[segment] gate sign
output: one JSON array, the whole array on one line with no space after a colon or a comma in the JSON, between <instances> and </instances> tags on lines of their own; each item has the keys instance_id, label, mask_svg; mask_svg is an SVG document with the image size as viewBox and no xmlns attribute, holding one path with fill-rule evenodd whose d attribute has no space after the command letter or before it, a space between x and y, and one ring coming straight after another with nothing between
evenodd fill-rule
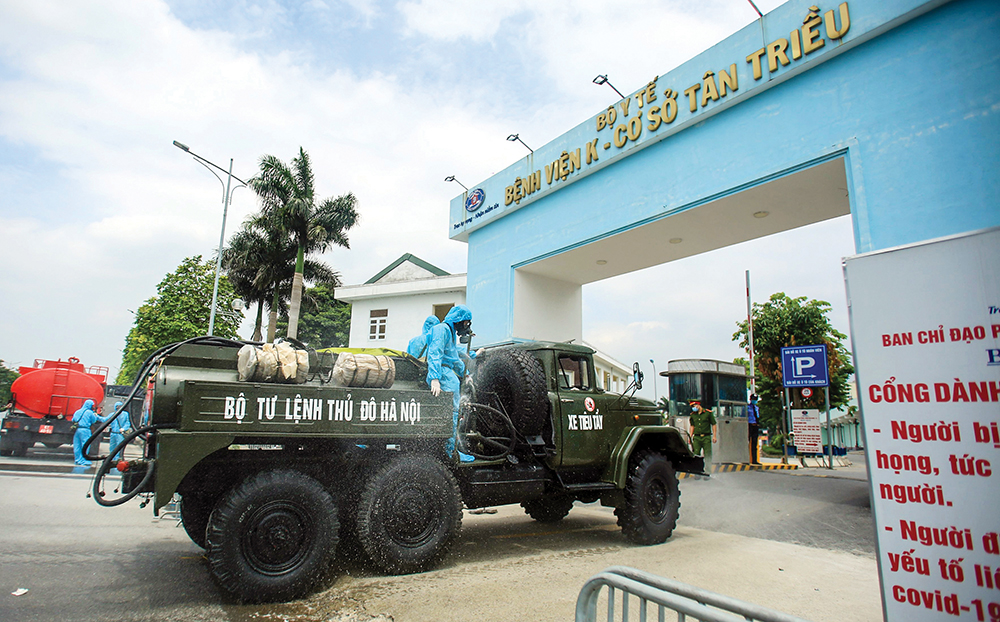
<instances>
[{"instance_id":1,"label":"gate sign","mask_svg":"<svg viewBox=\"0 0 1000 622\"><path fill-rule=\"evenodd\" d=\"M824 387L829 385L826 345L813 345L781 348L783 383L783 387Z\"/></svg>"},{"instance_id":2,"label":"gate sign","mask_svg":"<svg viewBox=\"0 0 1000 622\"><path fill-rule=\"evenodd\" d=\"M858 385L876 530L883 603L886 622L992 622L1000 618L1000 366L993 364L1000 354L1000 227L991 230L848 258L845 267Z\"/></svg>"}]
</instances>

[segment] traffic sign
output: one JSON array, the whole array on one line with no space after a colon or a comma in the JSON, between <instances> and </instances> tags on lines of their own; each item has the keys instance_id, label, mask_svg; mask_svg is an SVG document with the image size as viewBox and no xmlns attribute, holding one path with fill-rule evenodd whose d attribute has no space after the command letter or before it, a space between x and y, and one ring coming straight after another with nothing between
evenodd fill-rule
<instances>
[{"instance_id":1,"label":"traffic sign","mask_svg":"<svg viewBox=\"0 0 1000 622\"><path fill-rule=\"evenodd\" d=\"M783 381L783 387L823 387L829 385L826 345L811 345L781 348Z\"/></svg>"},{"instance_id":2,"label":"traffic sign","mask_svg":"<svg viewBox=\"0 0 1000 622\"><path fill-rule=\"evenodd\" d=\"M803 387L801 390L801 394L803 398L810 398L812 395L812 389L808 387Z\"/></svg>"}]
</instances>

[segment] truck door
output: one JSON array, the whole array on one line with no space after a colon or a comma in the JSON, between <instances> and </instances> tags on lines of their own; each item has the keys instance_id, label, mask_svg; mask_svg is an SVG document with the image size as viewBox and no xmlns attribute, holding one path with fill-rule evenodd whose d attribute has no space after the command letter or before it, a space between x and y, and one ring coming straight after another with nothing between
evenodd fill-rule
<instances>
[{"instance_id":1,"label":"truck door","mask_svg":"<svg viewBox=\"0 0 1000 622\"><path fill-rule=\"evenodd\" d=\"M581 353L556 352L556 369L557 389L561 414L559 423L562 443L561 464L565 467L604 464L610 454L611 448L607 440L607 434L604 430L603 393L596 385L592 357Z\"/></svg>"}]
</instances>

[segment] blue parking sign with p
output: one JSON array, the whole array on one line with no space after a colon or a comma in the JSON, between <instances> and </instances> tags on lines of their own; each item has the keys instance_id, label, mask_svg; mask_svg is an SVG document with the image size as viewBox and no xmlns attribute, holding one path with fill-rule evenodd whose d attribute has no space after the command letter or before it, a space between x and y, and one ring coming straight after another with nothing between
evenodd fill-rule
<instances>
[{"instance_id":1,"label":"blue parking sign with p","mask_svg":"<svg viewBox=\"0 0 1000 622\"><path fill-rule=\"evenodd\" d=\"M823 387L829 384L826 346L822 345L783 347L781 351L782 359L783 387Z\"/></svg>"}]
</instances>

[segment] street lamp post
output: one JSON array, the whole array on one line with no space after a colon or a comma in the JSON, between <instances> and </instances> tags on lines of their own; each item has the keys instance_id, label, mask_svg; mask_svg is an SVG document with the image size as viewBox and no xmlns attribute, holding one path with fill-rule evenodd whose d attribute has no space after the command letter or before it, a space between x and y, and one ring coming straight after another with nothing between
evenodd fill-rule
<instances>
[{"instance_id":1,"label":"street lamp post","mask_svg":"<svg viewBox=\"0 0 1000 622\"><path fill-rule=\"evenodd\" d=\"M195 160L207 168L222 183L221 178L213 171L211 167L227 173L227 181L222 184L224 188L223 203L223 217L217 256L217 263L215 273L208 331L208 336L212 336L214 332L214 324L216 313L219 280L221 269L221 254L223 246L228 207L232 194L237 188L247 186L245 182L232 174L233 159L231 157L228 171L191 151L188 146L175 140L173 145L193 156ZM235 179L242 184L231 189L231 179Z\"/></svg>"},{"instance_id":2,"label":"street lamp post","mask_svg":"<svg viewBox=\"0 0 1000 622\"><path fill-rule=\"evenodd\" d=\"M658 403L658 392L656 386L656 382L657 384L656 378L657 374L654 360L650 358L650 362L653 368L654 390L654 403Z\"/></svg>"}]
</instances>

